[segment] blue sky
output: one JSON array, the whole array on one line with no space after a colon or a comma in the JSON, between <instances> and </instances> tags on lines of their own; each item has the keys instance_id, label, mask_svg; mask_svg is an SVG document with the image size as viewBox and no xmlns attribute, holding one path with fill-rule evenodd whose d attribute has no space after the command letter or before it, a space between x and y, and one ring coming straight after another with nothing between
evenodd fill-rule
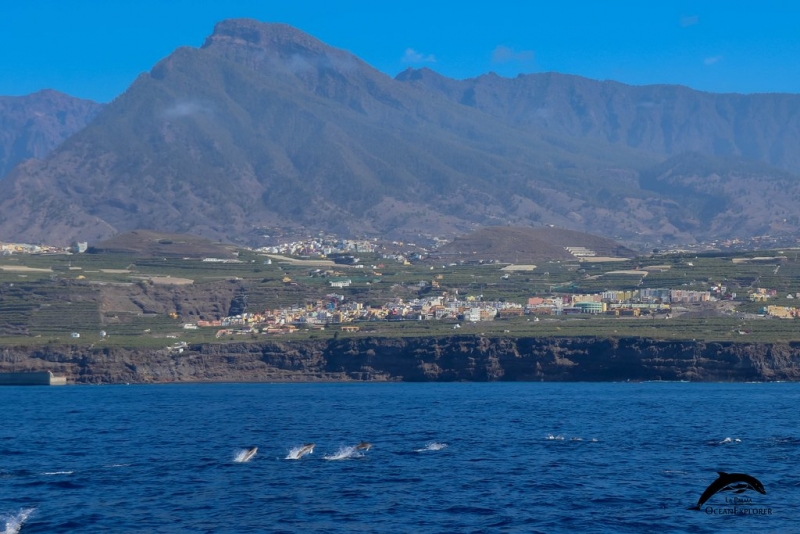
<instances>
[{"instance_id":1,"label":"blue sky","mask_svg":"<svg viewBox=\"0 0 800 534\"><path fill-rule=\"evenodd\" d=\"M218 20L239 17L291 24L336 47L347 49L390 76L408 67L428 67L452 78L469 78L491 71L507 77L521 73L554 71L633 84L671 83L714 92L800 92L800 2L690 2L568 1L558 2L506 1L474 2L462 1L395 2L373 1L239 0L4 0L0 9L0 95L22 95L47 87L98 101L110 101L137 77L180 45L200 46Z\"/></svg>"}]
</instances>

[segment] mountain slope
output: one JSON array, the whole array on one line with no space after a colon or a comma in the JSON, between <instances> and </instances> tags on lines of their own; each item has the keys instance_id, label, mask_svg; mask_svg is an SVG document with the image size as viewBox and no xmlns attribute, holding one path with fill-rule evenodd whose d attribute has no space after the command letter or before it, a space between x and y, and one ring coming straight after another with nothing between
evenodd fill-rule
<instances>
[{"instance_id":1,"label":"mountain slope","mask_svg":"<svg viewBox=\"0 0 800 534\"><path fill-rule=\"evenodd\" d=\"M760 162L745 161L740 159L722 159L697 153L684 153L640 173L640 187L660 198L651 209L651 213L658 213L662 221L662 237L669 241L688 242L695 235L738 237L783 234L795 234L800 226L800 214L796 208L800 203L800 178L788 172L776 170Z\"/></svg>"},{"instance_id":2,"label":"mountain slope","mask_svg":"<svg viewBox=\"0 0 800 534\"><path fill-rule=\"evenodd\" d=\"M43 90L29 95L16 97L0 96L0 178L4 177L17 163L30 158L43 158L67 138L86 126L102 108L102 104L76 98L51 90Z\"/></svg>"},{"instance_id":3,"label":"mountain slope","mask_svg":"<svg viewBox=\"0 0 800 534\"><path fill-rule=\"evenodd\" d=\"M476 260L493 259L500 261L515 263L528 263L545 262L553 260L576 260L566 247L584 247L603 257L634 257L634 252L611 240L589 234L558 228L521 228L497 226L482 229L456 238L450 243L440 248L439 252L451 255L459 259L464 258Z\"/></svg>"}]
</instances>

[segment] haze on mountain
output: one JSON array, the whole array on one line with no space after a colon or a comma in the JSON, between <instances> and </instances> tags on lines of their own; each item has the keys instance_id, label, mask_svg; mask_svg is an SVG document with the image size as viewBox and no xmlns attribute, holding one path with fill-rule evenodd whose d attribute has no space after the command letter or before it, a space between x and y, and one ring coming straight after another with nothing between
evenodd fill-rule
<instances>
[{"instance_id":1,"label":"haze on mountain","mask_svg":"<svg viewBox=\"0 0 800 534\"><path fill-rule=\"evenodd\" d=\"M490 74L469 80L451 80L426 69L404 71L393 80L346 51L335 49L290 26L231 19L218 24L201 48L180 48L141 76L90 123L41 161L25 161L0 182L0 239L58 244L76 240L96 241L136 228L190 233L237 242L257 243L266 227L296 225L348 235L449 235L491 225L541 226L548 224L600 234L630 242L689 241L798 231L800 155L791 149L800 142L800 95L716 95L673 86L629 86L552 73L503 78Z\"/></svg>"},{"instance_id":2,"label":"haze on mountain","mask_svg":"<svg viewBox=\"0 0 800 534\"><path fill-rule=\"evenodd\" d=\"M69 137L86 126L95 116L102 109L103 105L88 100L80 99L52 90L42 90L26 96L0 96L0 178L7 174L15 165L29 158L44 158L56 147Z\"/></svg>"}]
</instances>

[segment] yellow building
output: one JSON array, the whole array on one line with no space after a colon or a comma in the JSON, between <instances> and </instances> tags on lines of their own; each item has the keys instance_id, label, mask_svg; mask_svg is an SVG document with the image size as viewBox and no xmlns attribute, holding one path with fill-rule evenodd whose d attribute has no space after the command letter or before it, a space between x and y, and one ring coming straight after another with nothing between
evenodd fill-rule
<instances>
[{"instance_id":1,"label":"yellow building","mask_svg":"<svg viewBox=\"0 0 800 534\"><path fill-rule=\"evenodd\" d=\"M787 319L792 319L796 317L798 312L796 308L792 307L788 307L771 305L766 308L767 315L773 316L778 318Z\"/></svg>"}]
</instances>

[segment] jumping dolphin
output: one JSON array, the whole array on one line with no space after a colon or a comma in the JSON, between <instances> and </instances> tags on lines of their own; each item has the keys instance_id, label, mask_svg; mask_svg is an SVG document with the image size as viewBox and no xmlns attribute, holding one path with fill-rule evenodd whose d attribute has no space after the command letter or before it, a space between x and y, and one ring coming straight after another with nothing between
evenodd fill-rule
<instances>
[{"instance_id":1,"label":"jumping dolphin","mask_svg":"<svg viewBox=\"0 0 800 534\"><path fill-rule=\"evenodd\" d=\"M748 490L752 490L762 494L766 494L763 484L754 477L746 474L718 472L718 478L708 486L699 499L695 506L688 509L699 510L702 505L715 494L721 491L732 491L737 494Z\"/></svg>"},{"instance_id":2,"label":"jumping dolphin","mask_svg":"<svg viewBox=\"0 0 800 534\"><path fill-rule=\"evenodd\" d=\"M312 443L308 444L304 444L300 449L297 454L298 459L302 457L307 454L312 454L315 446L315 443Z\"/></svg>"},{"instance_id":3,"label":"jumping dolphin","mask_svg":"<svg viewBox=\"0 0 800 534\"><path fill-rule=\"evenodd\" d=\"M286 459L297 460L308 454L312 454L314 449L315 445L314 443L309 443L296 448L289 451L288 456L287 454Z\"/></svg>"},{"instance_id":4,"label":"jumping dolphin","mask_svg":"<svg viewBox=\"0 0 800 534\"><path fill-rule=\"evenodd\" d=\"M362 441L357 445L355 446L355 450L365 450L369 451L372 446L371 443Z\"/></svg>"},{"instance_id":5,"label":"jumping dolphin","mask_svg":"<svg viewBox=\"0 0 800 534\"><path fill-rule=\"evenodd\" d=\"M252 447L245 450L238 461L244 463L242 462L247 462L253 458L256 454L258 449L258 447Z\"/></svg>"}]
</instances>

